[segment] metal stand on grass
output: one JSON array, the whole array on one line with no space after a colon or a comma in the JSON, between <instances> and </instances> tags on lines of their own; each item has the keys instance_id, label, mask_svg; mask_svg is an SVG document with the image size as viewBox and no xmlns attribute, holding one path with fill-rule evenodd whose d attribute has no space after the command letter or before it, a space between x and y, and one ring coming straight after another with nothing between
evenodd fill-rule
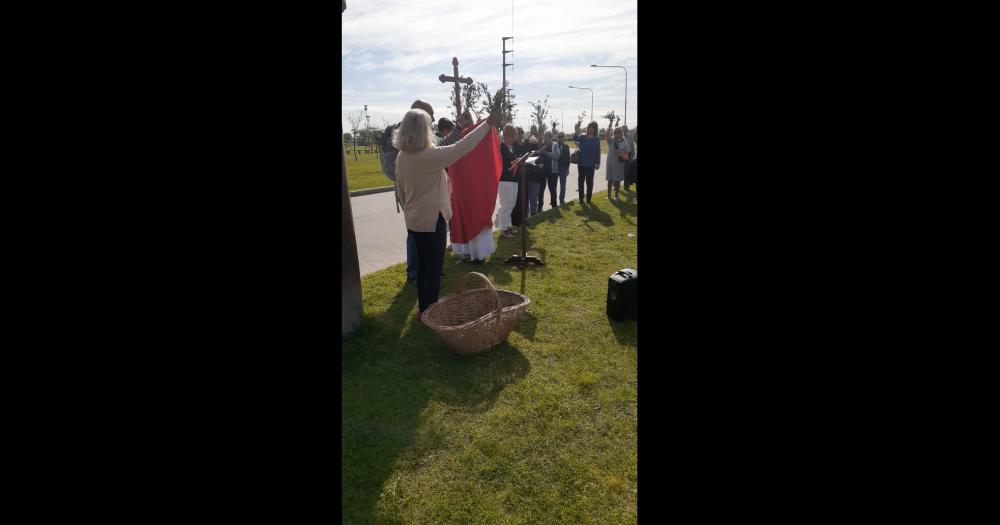
<instances>
[{"instance_id":1,"label":"metal stand on grass","mask_svg":"<svg viewBox=\"0 0 1000 525\"><path fill-rule=\"evenodd\" d=\"M525 268L529 262L538 265L544 265L544 262L534 256L530 256L526 254L526 236L528 221L526 206L526 199L528 193L526 183L526 169L520 169L521 176L520 179L521 188L525 191L521 192L520 207L522 222L521 228L522 246L522 250L520 255L516 254L505 260L503 264L514 264L521 268ZM523 161L531 152L524 154L519 160Z\"/></svg>"}]
</instances>

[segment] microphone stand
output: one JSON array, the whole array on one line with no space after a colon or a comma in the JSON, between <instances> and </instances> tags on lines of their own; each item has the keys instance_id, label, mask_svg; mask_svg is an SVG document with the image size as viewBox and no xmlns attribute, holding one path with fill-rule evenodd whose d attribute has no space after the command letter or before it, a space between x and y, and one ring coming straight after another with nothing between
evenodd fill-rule
<instances>
[{"instance_id":1,"label":"microphone stand","mask_svg":"<svg viewBox=\"0 0 1000 525\"><path fill-rule=\"evenodd\" d=\"M504 261L504 264L513 264L523 269L529 262L538 265L544 265L544 262L534 256L528 256L526 253L526 235L528 223L526 209L526 199L528 192L526 184L526 169L520 169L520 179L521 189L525 190L521 192L520 206L522 221L521 229L522 245L522 250L520 255L514 254ZM520 163L533 152L528 152L514 163Z\"/></svg>"}]
</instances>

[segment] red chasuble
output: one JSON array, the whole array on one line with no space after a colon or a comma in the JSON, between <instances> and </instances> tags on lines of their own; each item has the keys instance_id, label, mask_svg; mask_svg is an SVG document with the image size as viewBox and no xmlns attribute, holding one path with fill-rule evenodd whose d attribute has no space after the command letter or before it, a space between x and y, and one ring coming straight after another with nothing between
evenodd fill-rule
<instances>
[{"instance_id":1,"label":"red chasuble","mask_svg":"<svg viewBox=\"0 0 1000 525\"><path fill-rule=\"evenodd\" d=\"M502 171L502 158L499 147L499 139L495 129L490 129L487 134L472 151L448 168L452 214L450 225L451 243L467 244L486 228L493 226L492 218L496 204L498 184ZM461 137L465 137L476 126L469 126L462 132Z\"/></svg>"}]
</instances>

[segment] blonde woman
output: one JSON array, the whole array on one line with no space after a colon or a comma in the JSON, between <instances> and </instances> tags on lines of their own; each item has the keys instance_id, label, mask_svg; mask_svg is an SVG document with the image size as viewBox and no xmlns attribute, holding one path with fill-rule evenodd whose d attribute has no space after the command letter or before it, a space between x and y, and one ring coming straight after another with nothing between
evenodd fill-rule
<instances>
[{"instance_id":1,"label":"blonde woman","mask_svg":"<svg viewBox=\"0 0 1000 525\"><path fill-rule=\"evenodd\" d=\"M503 130L503 140L500 146L502 159L502 172L498 187L499 206L496 217L496 226L500 229L502 237L510 237L514 235L511 215L515 207L518 193L518 182L513 173L512 166L517 157L514 152L514 146L519 135L516 128L508 123Z\"/></svg>"},{"instance_id":2,"label":"blonde woman","mask_svg":"<svg viewBox=\"0 0 1000 525\"><path fill-rule=\"evenodd\" d=\"M499 114L492 114L463 138L449 146L437 146L431 127L432 117L422 109L412 109L407 112L393 136L393 144L399 151L396 161L396 170L400 199L408 231L416 240L418 265L417 286L419 309L421 313L438 300L446 240L446 226L452 215L448 180L444 168L453 164L471 151L499 121Z\"/></svg>"}]
</instances>

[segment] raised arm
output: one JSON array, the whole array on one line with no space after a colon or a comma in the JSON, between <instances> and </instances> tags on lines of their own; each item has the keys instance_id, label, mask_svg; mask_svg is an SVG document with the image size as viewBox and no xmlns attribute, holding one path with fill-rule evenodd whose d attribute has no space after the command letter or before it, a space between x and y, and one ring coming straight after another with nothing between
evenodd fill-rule
<instances>
[{"instance_id":1,"label":"raised arm","mask_svg":"<svg viewBox=\"0 0 1000 525\"><path fill-rule=\"evenodd\" d=\"M551 151L552 143L548 143L539 150L540 154L544 155L549 158L554 160L558 160L560 156L556 153Z\"/></svg>"},{"instance_id":2,"label":"raised arm","mask_svg":"<svg viewBox=\"0 0 1000 525\"><path fill-rule=\"evenodd\" d=\"M460 132L456 127L449 135L442 139L438 144L439 147L452 145L458 141L460 136Z\"/></svg>"},{"instance_id":3,"label":"raised arm","mask_svg":"<svg viewBox=\"0 0 1000 525\"><path fill-rule=\"evenodd\" d=\"M473 150L477 144L484 138L492 127L488 122L484 120L477 125L474 130L464 137L451 145L443 146L437 146L430 151L425 158L429 164L428 168L437 169L443 169L453 164Z\"/></svg>"},{"instance_id":4,"label":"raised arm","mask_svg":"<svg viewBox=\"0 0 1000 525\"><path fill-rule=\"evenodd\" d=\"M462 132L460 131L473 124L470 112L467 109L457 120L457 125L449 135L441 140L437 145L440 146L446 146L451 145L458 141Z\"/></svg>"}]
</instances>

